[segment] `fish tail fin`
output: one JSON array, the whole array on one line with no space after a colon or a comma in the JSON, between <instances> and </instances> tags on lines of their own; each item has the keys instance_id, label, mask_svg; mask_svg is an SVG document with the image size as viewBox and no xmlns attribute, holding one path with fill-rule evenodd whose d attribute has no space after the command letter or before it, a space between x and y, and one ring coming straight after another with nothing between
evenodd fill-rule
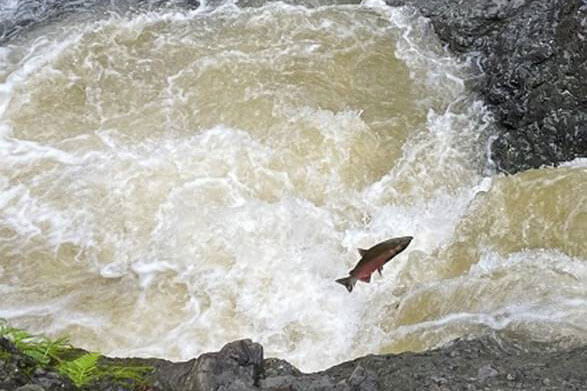
<instances>
[{"instance_id":1,"label":"fish tail fin","mask_svg":"<svg viewBox=\"0 0 587 391\"><path fill-rule=\"evenodd\" d=\"M351 276L343 278L339 279L338 278L335 282L339 283L346 287L346 289L350 292L348 293L352 292L354 286L357 280L353 277Z\"/></svg>"}]
</instances>

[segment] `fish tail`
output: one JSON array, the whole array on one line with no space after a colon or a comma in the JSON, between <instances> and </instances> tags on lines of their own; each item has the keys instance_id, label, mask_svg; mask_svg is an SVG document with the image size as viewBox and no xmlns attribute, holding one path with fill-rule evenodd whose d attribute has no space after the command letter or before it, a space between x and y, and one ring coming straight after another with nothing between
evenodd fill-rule
<instances>
[{"instance_id":1,"label":"fish tail","mask_svg":"<svg viewBox=\"0 0 587 391\"><path fill-rule=\"evenodd\" d=\"M336 282L341 284L344 285L349 292L352 292L354 286L357 280L354 277L350 276L349 277L341 278L342 279L337 279Z\"/></svg>"}]
</instances>

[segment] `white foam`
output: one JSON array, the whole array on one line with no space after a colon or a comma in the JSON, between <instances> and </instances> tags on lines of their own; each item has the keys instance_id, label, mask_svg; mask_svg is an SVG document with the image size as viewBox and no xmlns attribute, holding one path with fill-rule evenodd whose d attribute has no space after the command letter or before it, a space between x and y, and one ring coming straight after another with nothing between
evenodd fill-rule
<instances>
[{"instance_id":1,"label":"white foam","mask_svg":"<svg viewBox=\"0 0 587 391\"><path fill-rule=\"evenodd\" d=\"M521 331L538 340L555 340L563 336L583 340L587 339L587 330L583 321L585 314L587 267L584 259L571 257L555 250L536 249L518 252L504 256L486 250L480 261L471 268L468 273L459 277L426 283L402 297L399 312L403 314L421 300L435 300L437 304L433 311L428 305L424 309L429 315L421 321L398 325L386 336L390 342L412 338L421 339L427 345L433 344L440 345L460 335L467 334L483 333L485 329Z\"/></svg>"},{"instance_id":2,"label":"white foam","mask_svg":"<svg viewBox=\"0 0 587 391\"><path fill-rule=\"evenodd\" d=\"M70 299L70 297L65 296L57 299L44 301L44 302L32 305L25 305L21 304L17 306L4 306L0 310L0 318L9 319L27 316L47 316L54 312L57 309L64 308Z\"/></svg>"},{"instance_id":3,"label":"white foam","mask_svg":"<svg viewBox=\"0 0 587 391\"><path fill-rule=\"evenodd\" d=\"M501 255L495 252L486 249L478 263L474 264L470 270L471 275L479 276L490 275L497 272L513 268L528 268L541 271L548 270L554 271L563 275L571 276L577 280L587 280L587 262L579 258L569 256L555 249L540 249L530 250L512 253L505 258Z\"/></svg>"},{"instance_id":4,"label":"white foam","mask_svg":"<svg viewBox=\"0 0 587 391\"><path fill-rule=\"evenodd\" d=\"M465 312L457 313L452 313L437 320L422 322L412 325L399 327L387 337L392 339L405 337L410 334L421 334L438 332L439 334L446 333L446 328L453 327L464 329L473 325L486 327L493 330L506 330L510 328L520 328L521 324L527 324L529 330L533 326L539 326L542 332L548 326L552 327L555 335L557 328L565 324L572 327L581 332L583 338L587 337L587 328L581 320L587 313L584 309L587 300L568 299L555 303L549 303L509 305L499 309L492 313L469 313ZM436 345L442 345L455 338L453 333L440 338ZM574 313L574 317L568 316Z\"/></svg>"},{"instance_id":5,"label":"white foam","mask_svg":"<svg viewBox=\"0 0 587 391\"><path fill-rule=\"evenodd\" d=\"M574 160L562 163L560 166L562 167L581 168L587 168L587 158L575 158Z\"/></svg>"},{"instance_id":6,"label":"white foam","mask_svg":"<svg viewBox=\"0 0 587 391\"><path fill-rule=\"evenodd\" d=\"M539 254L526 261L526 253L506 258L488 252L467 275L447 281L433 281L441 272L430 273L422 280L403 278L410 259L431 259L455 240L455 229L477 195L491 190L492 179L479 175L485 152L479 141L489 125L485 110L479 102L463 103L465 68L427 37L427 23L404 10L391 9L371 0L360 6L331 7L336 17L320 17L329 7L314 10L275 3L256 9L241 10L228 5L209 14L165 12L111 18L78 29L83 32L60 43L38 40L17 65L5 85L4 108L28 79L48 77L53 60L90 31L101 31L103 42L110 42L109 29L121 28L131 39L164 21L187 35L159 35L152 45L161 47L190 41L189 28L216 17L224 22L271 29L276 24L266 22L280 13L296 17L298 33L305 22L311 31L349 38L357 48L370 42L353 38L353 34L398 35L396 55L408 64L415 82L427 91L421 105L430 105L425 121L412 130L395 165L375 180L348 180L350 168L373 163L354 151L358 140L371 147L382 135L372 133L361 107L324 108L300 88L288 89L270 78L267 86L259 82L242 91L246 103L269 96L271 116L260 129L248 125L196 122L204 100L192 100L198 89L185 80L227 65L257 61L273 66L297 54L302 62L327 47L322 41L305 39L273 43L259 53L233 49L230 41L225 50L195 59L185 68L156 79L164 85L147 109L107 115L98 103L96 126L74 135L44 139L29 130L30 140L18 137L2 110L0 186L0 248L16 262L39 253L51 260L71 261L95 284L96 294L113 303L81 305L88 298L76 290L67 300L13 307L0 305L0 315L17 321L21 317L49 317L53 331L79 326L73 341L84 342L83 333L95 335L105 353L124 355L153 355L182 360L219 348L232 339L248 337L264 344L266 355L284 357L305 370L320 369L357 355L370 353L410 333L439 331L435 341L468 333L475 324L500 329L520 320L553 318L576 326L581 294L563 298L564 309L558 312L552 302L492 303L489 295L479 309L456 307L414 324L403 324L394 329L397 314L411 301L430 291L448 295L468 284L481 283L501 268L527 267L538 259L549 276L553 269ZM357 247L368 247L390 236L414 235L411 246L368 285L360 284L351 295L332 280L343 276L358 261ZM547 253L557 259L555 270L584 279L578 261ZM354 12L368 9L390 23L369 23L356 19ZM142 118L162 106L161 127ZM435 262L420 263L433 271ZM214 24L202 25L214 34ZM123 77L126 72L118 71L111 77ZM352 20L352 27L337 20Z\"/></svg>"},{"instance_id":7,"label":"white foam","mask_svg":"<svg viewBox=\"0 0 587 391\"><path fill-rule=\"evenodd\" d=\"M50 40L51 37L41 37L32 42L30 48L23 54L14 70L11 71L5 81L0 84L0 117L2 117L10 101L14 89L21 85L28 77L35 73L40 71L42 67L52 62L59 56L72 44L79 41L81 34L72 29L67 37L60 37L60 41Z\"/></svg>"}]
</instances>

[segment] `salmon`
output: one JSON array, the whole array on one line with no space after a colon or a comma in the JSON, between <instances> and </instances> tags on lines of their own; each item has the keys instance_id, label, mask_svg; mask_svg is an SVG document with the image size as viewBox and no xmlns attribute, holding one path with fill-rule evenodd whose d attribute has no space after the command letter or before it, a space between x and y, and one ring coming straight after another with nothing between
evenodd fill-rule
<instances>
[{"instance_id":1,"label":"salmon","mask_svg":"<svg viewBox=\"0 0 587 391\"><path fill-rule=\"evenodd\" d=\"M377 270L382 275L383 265L405 249L410 243L413 237L409 236L393 238L377 244L369 249L358 249L361 258L353 269L349 272L349 276L336 280L336 282L342 284L351 293L357 281L361 281L369 283L371 278L371 274Z\"/></svg>"}]
</instances>

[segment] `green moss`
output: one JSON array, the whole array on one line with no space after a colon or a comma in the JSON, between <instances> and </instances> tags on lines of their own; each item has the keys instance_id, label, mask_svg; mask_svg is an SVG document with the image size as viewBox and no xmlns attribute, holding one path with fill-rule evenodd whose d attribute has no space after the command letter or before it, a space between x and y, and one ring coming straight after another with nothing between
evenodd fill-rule
<instances>
[{"instance_id":1,"label":"green moss","mask_svg":"<svg viewBox=\"0 0 587 391\"><path fill-rule=\"evenodd\" d=\"M98 364L98 379L107 379L122 385L133 385L138 388L144 387L149 385L149 382L146 377L153 372L153 368L149 366L139 365L124 365Z\"/></svg>"},{"instance_id":2,"label":"green moss","mask_svg":"<svg viewBox=\"0 0 587 391\"><path fill-rule=\"evenodd\" d=\"M7 361L11 359L12 355L11 353L4 350L0 350L0 360L5 361Z\"/></svg>"}]
</instances>

